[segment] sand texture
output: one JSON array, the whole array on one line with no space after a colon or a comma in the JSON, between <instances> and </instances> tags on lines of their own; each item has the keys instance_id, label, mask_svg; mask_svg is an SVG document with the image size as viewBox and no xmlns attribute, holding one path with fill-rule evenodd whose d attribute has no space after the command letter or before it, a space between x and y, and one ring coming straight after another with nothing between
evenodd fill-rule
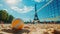
<instances>
[{"instance_id":1,"label":"sand texture","mask_svg":"<svg viewBox=\"0 0 60 34\"><path fill-rule=\"evenodd\" d=\"M25 24L23 29L19 30L13 29L11 28L11 24L3 24L3 27L0 23L0 34L60 34L60 24Z\"/></svg>"}]
</instances>

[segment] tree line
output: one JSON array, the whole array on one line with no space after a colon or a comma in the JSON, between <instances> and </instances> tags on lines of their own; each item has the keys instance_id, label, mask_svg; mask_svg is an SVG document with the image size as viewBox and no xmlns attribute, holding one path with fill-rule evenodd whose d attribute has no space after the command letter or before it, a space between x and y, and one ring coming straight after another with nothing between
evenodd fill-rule
<instances>
[{"instance_id":1,"label":"tree line","mask_svg":"<svg viewBox=\"0 0 60 34\"><path fill-rule=\"evenodd\" d=\"M14 18L13 16L8 14L6 10L0 10L0 24L2 22L7 23L11 23Z\"/></svg>"}]
</instances>

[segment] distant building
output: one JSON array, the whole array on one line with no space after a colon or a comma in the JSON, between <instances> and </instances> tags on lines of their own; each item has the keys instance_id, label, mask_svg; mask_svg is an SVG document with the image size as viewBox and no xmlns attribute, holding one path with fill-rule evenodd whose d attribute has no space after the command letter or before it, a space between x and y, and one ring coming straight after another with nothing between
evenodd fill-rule
<instances>
[{"instance_id":1,"label":"distant building","mask_svg":"<svg viewBox=\"0 0 60 34\"><path fill-rule=\"evenodd\" d=\"M34 17L33 24L38 23L40 23L40 20L39 20L36 8L36 3L35 5L35 12Z\"/></svg>"}]
</instances>

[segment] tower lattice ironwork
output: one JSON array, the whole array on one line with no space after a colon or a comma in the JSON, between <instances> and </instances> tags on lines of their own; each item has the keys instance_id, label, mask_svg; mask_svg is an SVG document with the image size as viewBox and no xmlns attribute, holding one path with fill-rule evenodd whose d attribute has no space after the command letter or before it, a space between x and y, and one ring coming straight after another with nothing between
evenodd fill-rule
<instances>
[{"instance_id":1,"label":"tower lattice ironwork","mask_svg":"<svg viewBox=\"0 0 60 34\"><path fill-rule=\"evenodd\" d=\"M36 3L35 6L35 12L34 17L33 24L36 23L40 23L37 13L36 7Z\"/></svg>"}]
</instances>

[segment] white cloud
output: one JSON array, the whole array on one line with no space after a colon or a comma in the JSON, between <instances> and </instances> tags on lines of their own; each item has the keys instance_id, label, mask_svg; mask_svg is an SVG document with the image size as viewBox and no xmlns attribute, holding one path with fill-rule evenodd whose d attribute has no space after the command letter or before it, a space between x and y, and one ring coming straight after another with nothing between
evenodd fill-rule
<instances>
[{"instance_id":1,"label":"white cloud","mask_svg":"<svg viewBox=\"0 0 60 34\"><path fill-rule=\"evenodd\" d=\"M3 6L3 4L0 4L0 6Z\"/></svg>"},{"instance_id":2,"label":"white cloud","mask_svg":"<svg viewBox=\"0 0 60 34\"><path fill-rule=\"evenodd\" d=\"M3 9L7 11L9 10L7 9Z\"/></svg>"},{"instance_id":3,"label":"white cloud","mask_svg":"<svg viewBox=\"0 0 60 34\"><path fill-rule=\"evenodd\" d=\"M26 21L30 21L31 18L27 17L25 17L23 18L24 22ZM28 18L28 19L27 20L27 18Z\"/></svg>"},{"instance_id":4,"label":"white cloud","mask_svg":"<svg viewBox=\"0 0 60 34\"><path fill-rule=\"evenodd\" d=\"M15 5L23 0L5 0L6 3L10 5Z\"/></svg>"},{"instance_id":5,"label":"white cloud","mask_svg":"<svg viewBox=\"0 0 60 34\"><path fill-rule=\"evenodd\" d=\"M48 1L50 0L32 0L39 3L40 2Z\"/></svg>"},{"instance_id":6,"label":"white cloud","mask_svg":"<svg viewBox=\"0 0 60 34\"><path fill-rule=\"evenodd\" d=\"M12 10L13 8L13 10L18 12L19 13L26 13L31 11L35 8L34 7L30 6L29 7L25 6L23 8L15 7L17 6L13 7L15 6L11 7Z\"/></svg>"},{"instance_id":7,"label":"white cloud","mask_svg":"<svg viewBox=\"0 0 60 34\"><path fill-rule=\"evenodd\" d=\"M41 2L43 0L33 0L36 2Z\"/></svg>"}]
</instances>

